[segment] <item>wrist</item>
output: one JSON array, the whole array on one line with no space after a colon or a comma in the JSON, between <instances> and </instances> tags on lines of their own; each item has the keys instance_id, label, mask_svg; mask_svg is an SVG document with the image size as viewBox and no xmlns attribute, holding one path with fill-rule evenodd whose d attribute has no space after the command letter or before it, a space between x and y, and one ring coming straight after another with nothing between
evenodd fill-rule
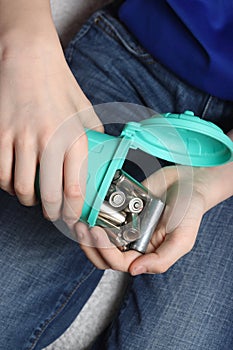
<instances>
[{"instance_id":1,"label":"wrist","mask_svg":"<svg viewBox=\"0 0 233 350\"><path fill-rule=\"evenodd\" d=\"M196 170L195 175L195 186L198 192L201 193L204 198L205 204L205 211L207 211L216 205L225 200L233 195L233 185L232 181L233 173L233 162L232 162L225 165L216 167L206 168L200 168Z\"/></svg>"},{"instance_id":2,"label":"wrist","mask_svg":"<svg viewBox=\"0 0 233 350\"><path fill-rule=\"evenodd\" d=\"M0 37L0 61L4 61L10 58L22 59L25 57L32 58L44 56L45 58L45 53L50 53L59 57L64 54L57 34L55 28L47 26L48 30L47 36L41 30L35 31L31 30L31 34L25 32L24 28L16 29L18 28L13 28L5 33Z\"/></svg>"}]
</instances>

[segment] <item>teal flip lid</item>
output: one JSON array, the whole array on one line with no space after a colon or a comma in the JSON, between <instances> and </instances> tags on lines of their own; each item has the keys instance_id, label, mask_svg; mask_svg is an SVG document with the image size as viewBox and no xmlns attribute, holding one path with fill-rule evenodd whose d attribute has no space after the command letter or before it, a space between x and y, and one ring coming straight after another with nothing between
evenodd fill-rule
<instances>
[{"instance_id":1,"label":"teal flip lid","mask_svg":"<svg viewBox=\"0 0 233 350\"><path fill-rule=\"evenodd\" d=\"M143 121L139 123L132 122L127 124L122 132L122 136L133 138L132 148L139 148L152 155L166 160L175 163L194 166L218 166L233 161L233 143L229 137L217 126L194 115L193 111L186 111L182 114L174 114L168 113L163 115L159 115Z\"/></svg>"}]
</instances>

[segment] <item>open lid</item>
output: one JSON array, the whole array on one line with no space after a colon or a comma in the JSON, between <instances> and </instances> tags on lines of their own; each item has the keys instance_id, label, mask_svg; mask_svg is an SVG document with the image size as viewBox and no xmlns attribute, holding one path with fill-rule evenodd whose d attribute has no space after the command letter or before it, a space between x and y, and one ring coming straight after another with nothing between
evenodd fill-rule
<instances>
[{"instance_id":1,"label":"open lid","mask_svg":"<svg viewBox=\"0 0 233 350\"><path fill-rule=\"evenodd\" d=\"M159 115L143 121L139 123L131 122L126 125L121 135L133 137L132 148L139 148L147 153L174 163L195 166L215 166L224 164L233 160L233 143L230 138L225 135L221 129L211 122L205 121L196 116L190 111L186 111L182 114L174 114L168 113L163 115Z\"/></svg>"}]
</instances>

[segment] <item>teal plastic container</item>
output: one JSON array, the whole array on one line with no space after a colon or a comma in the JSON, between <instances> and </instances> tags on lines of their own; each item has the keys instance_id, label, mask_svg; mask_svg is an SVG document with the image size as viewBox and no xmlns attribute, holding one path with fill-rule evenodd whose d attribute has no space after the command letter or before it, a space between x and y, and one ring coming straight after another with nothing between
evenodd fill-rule
<instances>
[{"instance_id":1,"label":"teal plastic container","mask_svg":"<svg viewBox=\"0 0 233 350\"><path fill-rule=\"evenodd\" d=\"M196 116L191 111L187 111L182 114L174 114L168 113L144 120L139 123L133 122L126 124L120 136L118 137L111 136L91 130L86 130L88 141L88 174L86 188L86 196L81 218L83 222L87 223L91 226L95 225L101 205L104 200L115 173L118 169L122 169L123 164L130 149L139 149L153 156L178 164L202 167L211 167L225 164L233 160L233 142L225 135L221 129L214 124L203 120Z\"/></svg>"}]
</instances>

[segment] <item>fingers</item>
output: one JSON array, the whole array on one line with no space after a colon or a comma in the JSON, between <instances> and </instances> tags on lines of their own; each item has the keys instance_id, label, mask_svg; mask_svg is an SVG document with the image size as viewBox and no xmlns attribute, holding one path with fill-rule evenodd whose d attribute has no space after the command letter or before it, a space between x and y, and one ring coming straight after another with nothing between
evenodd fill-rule
<instances>
[{"instance_id":1,"label":"fingers","mask_svg":"<svg viewBox=\"0 0 233 350\"><path fill-rule=\"evenodd\" d=\"M12 182L13 162L13 143L12 139L9 135L5 136L1 135L0 140L0 188L12 194L14 193L13 180Z\"/></svg>"},{"instance_id":2,"label":"fingers","mask_svg":"<svg viewBox=\"0 0 233 350\"><path fill-rule=\"evenodd\" d=\"M78 241L79 241L81 247L87 256L97 267L102 266L106 266L111 269L120 271L124 272L128 272L128 269L133 260L141 254L135 251L122 252L114 245L110 242L108 237L105 231L99 227L94 227L84 234L86 235L81 237L78 233ZM75 227L78 232L78 226Z\"/></svg>"},{"instance_id":3,"label":"fingers","mask_svg":"<svg viewBox=\"0 0 233 350\"><path fill-rule=\"evenodd\" d=\"M135 260L131 265L129 269L130 273L133 275L144 273L162 273L166 271L177 261L186 254L192 249L196 239L197 234L200 224L203 212L201 208L195 208L195 206L190 206L190 209L183 220L176 229L173 230L173 232L166 234L165 222L163 228L163 234L159 233L160 237L164 236L163 240L158 237L158 241L156 240L156 231L152 240L152 242L159 242L160 239L161 243L153 252L150 245L149 253L142 256Z\"/></svg>"},{"instance_id":4,"label":"fingers","mask_svg":"<svg viewBox=\"0 0 233 350\"><path fill-rule=\"evenodd\" d=\"M80 217L85 196L85 186L87 175L87 139L85 134L83 132L83 135L79 137L78 141L72 146L70 150L66 155L64 162L64 194L63 211L62 213L63 219L67 224L72 226Z\"/></svg>"},{"instance_id":5,"label":"fingers","mask_svg":"<svg viewBox=\"0 0 233 350\"><path fill-rule=\"evenodd\" d=\"M44 155L40 163L40 191L44 216L48 219L52 221L56 220L60 217L63 198L63 189L62 185L63 171L63 155L59 148L55 146L50 148Z\"/></svg>"},{"instance_id":6,"label":"fingers","mask_svg":"<svg viewBox=\"0 0 233 350\"><path fill-rule=\"evenodd\" d=\"M64 200L63 204L62 217L69 227L72 227L81 215L83 203L84 203L87 174L88 146L88 142L87 137L82 127L80 127L80 123L88 128L94 129L103 133L103 127L91 104L88 109L86 108L66 121L62 128L61 132L59 132L62 136L66 145L65 147L67 151L64 160ZM65 141L67 135L69 135L69 140Z\"/></svg>"},{"instance_id":7,"label":"fingers","mask_svg":"<svg viewBox=\"0 0 233 350\"><path fill-rule=\"evenodd\" d=\"M54 132L48 131L47 135L39 137L41 141L40 146L41 153L40 160L40 186L42 202L45 216L54 221L61 217L65 219L69 227L78 220L81 213L85 192L86 177L87 171L87 138L84 131L77 114L76 114L62 122Z\"/></svg>"},{"instance_id":8,"label":"fingers","mask_svg":"<svg viewBox=\"0 0 233 350\"><path fill-rule=\"evenodd\" d=\"M34 144L30 140L25 138L24 140L18 138L15 142L15 157L14 180L14 189L17 196L19 200L23 205L30 206L36 204L36 199L34 191L35 171L36 173L37 157L36 150Z\"/></svg>"},{"instance_id":9,"label":"fingers","mask_svg":"<svg viewBox=\"0 0 233 350\"><path fill-rule=\"evenodd\" d=\"M91 231L86 224L82 223L83 222L79 222L75 225L76 233L76 239L80 246L84 251L86 255L89 259L97 268L105 270L105 269L109 269L110 267L101 255L96 247L99 244L96 240L96 236ZM108 243L109 245L109 240Z\"/></svg>"},{"instance_id":10,"label":"fingers","mask_svg":"<svg viewBox=\"0 0 233 350\"><path fill-rule=\"evenodd\" d=\"M167 271L172 265L184 255L190 251L192 247L190 246L189 242L186 242L180 238L175 238L171 235L168 235L162 245L154 252L145 255L139 258L131 265L129 270L132 275L135 275L145 273L163 273Z\"/></svg>"}]
</instances>

